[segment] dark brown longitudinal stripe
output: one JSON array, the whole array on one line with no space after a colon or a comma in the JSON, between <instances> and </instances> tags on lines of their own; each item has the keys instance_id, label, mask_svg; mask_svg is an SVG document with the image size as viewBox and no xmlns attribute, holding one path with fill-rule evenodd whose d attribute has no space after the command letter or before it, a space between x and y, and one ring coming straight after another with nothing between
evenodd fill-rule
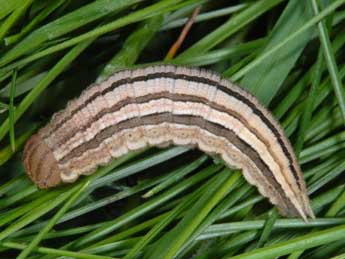
<instances>
[{"instance_id":1,"label":"dark brown longitudinal stripe","mask_svg":"<svg viewBox=\"0 0 345 259\"><path fill-rule=\"evenodd\" d=\"M50 154L48 153L44 153L40 159L37 165L37 169L36 170L37 172L41 172L41 169L43 165L45 160L46 160L46 157ZM40 179L41 181L46 182L47 180L51 175L52 171L50 171L44 179Z\"/></svg>"},{"instance_id":2,"label":"dark brown longitudinal stripe","mask_svg":"<svg viewBox=\"0 0 345 259\"><path fill-rule=\"evenodd\" d=\"M65 117L59 124L53 128L50 132L53 132L61 127L75 114L81 110L87 105L98 97L104 95L109 92L122 85L128 84L132 84L136 82L146 81L152 79L162 78L175 79L175 80L182 79L188 81L197 83L201 83L213 86L222 91L237 99L245 104L252 109L253 113L257 115L267 126L272 132L276 138L281 147L289 162L289 167L293 174L293 175L297 182L299 188L301 188L299 180L300 180L296 168L294 167L293 158L285 144L281 135L274 125L272 123L254 103L245 96L221 84L217 81L212 80L208 78L193 76L182 74L176 74L172 72L158 72L156 73L148 74L148 75L122 79L115 82L109 87L101 91L96 93L84 102L84 104L78 107L72 111L70 115Z\"/></svg>"},{"instance_id":3,"label":"dark brown longitudinal stripe","mask_svg":"<svg viewBox=\"0 0 345 259\"><path fill-rule=\"evenodd\" d=\"M186 102L206 104L211 108L217 111L226 113L235 118L239 120L243 124L259 139L268 146L268 143L263 137L255 128L251 127L244 117L239 113L234 110L229 109L225 107L214 102L211 102L207 99L202 97L183 94L175 94L165 91L159 93L149 94L135 98L130 97L120 101L112 106L113 107L108 107L102 110L95 116L90 118L83 126L79 128L75 128L67 133L60 142L56 143L56 146L51 148L54 152L59 146L65 145L67 141L75 136L78 132L83 132L91 126L94 122L99 120L104 116L118 111L122 108L128 105L133 104L143 104L148 102L152 100L156 100L164 98L170 100L174 102Z\"/></svg>"},{"instance_id":4,"label":"dark brown longitudinal stripe","mask_svg":"<svg viewBox=\"0 0 345 259\"><path fill-rule=\"evenodd\" d=\"M165 111L164 113L147 115L140 118L140 125L137 125L133 118L127 120L114 125L109 126L101 131L91 140L82 144L74 149L67 155L60 160L62 164L74 158L80 157L87 150L91 150L99 147L102 142L115 134L124 130L140 126L154 125L158 125L164 122L192 126L197 126L217 136L223 137L226 139L254 162L254 163L265 176L273 187L279 192L289 209L295 213L298 213L296 209L289 199L287 198L281 185L276 180L272 172L266 163L261 158L257 151L236 135L233 131L226 128L219 124L204 120L204 118L198 116L184 115L175 115Z\"/></svg>"},{"instance_id":5,"label":"dark brown longitudinal stripe","mask_svg":"<svg viewBox=\"0 0 345 259\"><path fill-rule=\"evenodd\" d=\"M30 147L26 153L28 153L27 160L28 162L33 161L35 160L31 158L36 154L36 151L40 149L40 147L44 144L42 143L34 143L37 144L32 146L34 147ZM37 160L36 163L32 164L30 164L30 168L32 168L32 171L38 171L36 170L40 169L40 165L42 164L43 158L44 157L40 157L38 162ZM36 177L36 176L37 175L33 176Z\"/></svg>"},{"instance_id":6,"label":"dark brown longitudinal stripe","mask_svg":"<svg viewBox=\"0 0 345 259\"><path fill-rule=\"evenodd\" d=\"M65 144L69 139L73 137L79 132L83 132L89 128L93 123L101 118L106 115L117 111L126 106L134 103L139 104L147 103L151 100L157 100L163 98L165 98L175 102L179 101L182 102L186 101L190 102L208 104L212 109L229 114L231 116L237 119L252 133L263 143L267 146L271 155L277 163L282 171L284 167L270 147L269 143L259 131L256 128L252 127L246 119L239 113L234 110L229 109L225 107L214 102L210 102L206 98L195 96L188 95L184 94L174 94L166 91L158 93L145 95L135 98L135 99L130 97L123 100L117 103L111 107L103 109L95 116L90 118L88 122L80 128L74 128L74 130L68 131L62 140L56 144L56 146L52 147L53 151L60 146Z\"/></svg>"}]
</instances>

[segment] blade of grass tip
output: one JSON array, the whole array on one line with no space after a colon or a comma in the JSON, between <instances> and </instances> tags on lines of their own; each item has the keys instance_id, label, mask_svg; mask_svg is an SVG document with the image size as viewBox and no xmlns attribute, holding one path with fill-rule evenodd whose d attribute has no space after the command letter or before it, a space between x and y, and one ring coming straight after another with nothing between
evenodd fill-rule
<instances>
[{"instance_id":1,"label":"blade of grass tip","mask_svg":"<svg viewBox=\"0 0 345 259\"><path fill-rule=\"evenodd\" d=\"M15 110L14 103L14 98L16 90L16 89L17 69L14 69L12 76L10 91L9 111L9 121L10 127L9 125L10 144L12 153L14 153L16 149L15 141L15 137L14 124L15 124L14 117Z\"/></svg>"},{"instance_id":2,"label":"blade of grass tip","mask_svg":"<svg viewBox=\"0 0 345 259\"><path fill-rule=\"evenodd\" d=\"M97 79L97 82L101 82L118 70L122 69L134 64L142 51L147 45L162 25L163 19L163 15L157 15L140 24L136 30L126 39L121 50L110 60L101 73Z\"/></svg>"},{"instance_id":3,"label":"blade of grass tip","mask_svg":"<svg viewBox=\"0 0 345 259\"><path fill-rule=\"evenodd\" d=\"M6 47L7 46L14 44L28 33L38 24L42 21L59 7L66 1L62 0L55 0L54 2L49 4L43 11L39 12L39 14L31 19L31 21L18 33L14 35L9 36L4 39Z\"/></svg>"},{"instance_id":4,"label":"blade of grass tip","mask_svg":"<svg viewBox=\"0 0 345 259\"><path fill-rule=\"evenodd\" d=\"M313 71L311 87L305 104L303 113L300 120L300 127L297 134L297 138L295 148L296 156L299 157L299 155L303 147L305 136L305 134L309 126L310 126L313 108L314 102L314 100L316 97L317 90L320 84L323 68L322 70L323 64L323 54L321 49L320 47L318 54L317 60Z\"/></svg>"},{"instance_id":5,"label":"blade of grass tip","mask_svg":"<svg viewBox=\"0 0 345 259\"><path fill-rule=\"evenodd\" d=\"M13 12L2 24L0 28L0 41L2 41L2 40L7 33L12 27L20 17L27 9L31 4L34 1L32 0L25 0L18 6L20 7L15 8Z\"/></svg>"},{"instance_id":6,"label":"blade of grass tip","mask_svg":"<svg viewBox=\"0 0 345 259\"><path fill-rule=\"evenodd\" d=\"M15 140L16 145L18 150L22 147L28 138L35 132L39 125L40 124L32 124L30 128L23 134ZM9 145L0 150L0 166L7 162L13 155L14 153L12 150L12 149L11 145Z\"/></svg>"},{"instance_id":7,"label":"blade of grass tip","mask_svg":"<svg viewBox=\"0 0 345 259\"><path fill-rule=\"evenodd\" d=\"M78 188L74 193L72 192L70 197L67 201L61 208L49 221L41 231L35 236L30 243L17 257L17 259L24 259L37 247L40 242L44 237L53 227L57 222L66 212L74 203L80 195L85 189L88 186L89 182L87 181Z\"/></svg>"},{"instance_id":8,"label":"blade of grass tip","mask_svg":"<svg viewBox=\"0 0 345 259\"><path fill-rule=\"evenodd\" d=\"M332 82L334 90L336 96L343 116L344 123L345 125L345 95L342 84L335 58L328 32L328 30L323 20L320 20L318 24L319 35L324 56ZM318 5L316 0L311 0L311 2L315 16L320 14Z\"/></svg>"},{"instance_id":9,"label":"blade of grass tip","mask_svg":"<svg viewBox=\"0 0 345 259\"><path fill-rule=\"evenodd\" d=\"M318 246L340 240L345 238L345 225L340 226L321 231L301 236L297 238L292 239L262 248L261 248L235 256L231 257L231 259L269 259L279 257L290 253L297 250L312 248Z\"/></svg>"},{"instance_id":10,"label":"blade of grass tip","mask_svg":"<svg viewBox=\"0 0 345 259\"><path fill-rule=\"evenodd\" d=\"M40 94L59 74L61 74L68 65L84 50L96 39L93 38L81 43L70 50L48 73L39 83L38 85L29 92L17 107L15 114L14 122L16 122L24 113ZM9 119L7 118L0 127L0 141L6 135L9 129Z\"/></svg>"},{"instance_id":11,"label":"blade of grass tip","mask_svg":"<svg viewBox=\"0 0 345 259\"><path fill-rule=\"evenodd\" d=\"M56 249L44 247L39 247L34 249L35 252L38 252L44 254L57 256L61 256L70 258L85 259L119 259L119 258L104 256L95 255L91 254L87 254L79 252L74 252L60 249ZM16 249L22 250L26 248L26 246L22 244L20 244L13 242L2 242L4 243L0 243L0 246Z\"/></svg>"},{"instance_id":12,"label":"blade of grass tip","mask_svg":"<svg viewBox=\"0 0 345 259\"><path fill-rule=\"evenodd\" d=\"M255 19L283 1L277 0L264 0L262 1L257 1L253 4L250 5L242 11L232 17L226 22L214 31L210 33L189 48L178 56L176 58L179 62L183 62L183 59L189 57L197 55L204 53L223 41L238 31L246 25Z\"/></svg>"},{"instance_id":13,"label":"blade of grass tip","mask_svg":"<svg viewBox=\"0 0 345 259\"><path fill-rule=\"evenodd\" d=\"M345 0L336 0L326 8L307 22L301 27L293 33L291 34L279 43L273 47L262 54L262 55L257 58L252 62L233 75L232 78L233 81L237 81L245 75L249 71L255 67L257 67L262 61L276 53L279 50L292 40L294 39L303 33L316 24L324 18L331 14L338 8L345 3Z\"/></svg>"}]
</instances>

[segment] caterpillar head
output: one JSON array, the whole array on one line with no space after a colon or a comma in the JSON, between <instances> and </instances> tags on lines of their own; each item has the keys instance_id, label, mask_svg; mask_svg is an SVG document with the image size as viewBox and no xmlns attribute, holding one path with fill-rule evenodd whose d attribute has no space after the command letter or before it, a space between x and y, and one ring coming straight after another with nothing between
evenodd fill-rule
<instances>
[{"instance_id":1,"label":"caterpillar head","mask_svg":"<svg viewBox=\"0 0 345 259\"><path fill-rule=\"evenodd\" d=\"M47 188L52 187L58 185L61 181L60 174L60 170L57 162L52 151L51 150L44 141L39 134L35 134L27 141L25 146L23 155L24 167L26 172L33 182L40 188Z\"/></svg>"}]
</instances>

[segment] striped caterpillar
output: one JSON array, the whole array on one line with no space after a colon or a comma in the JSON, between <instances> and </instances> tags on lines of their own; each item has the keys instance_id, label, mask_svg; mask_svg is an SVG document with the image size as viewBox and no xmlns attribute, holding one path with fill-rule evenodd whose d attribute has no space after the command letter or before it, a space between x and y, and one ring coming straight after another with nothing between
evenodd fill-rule
<instances>
[{"instance_id":1,"label":"striped caterpillar","mask_svg":"<svg viewBox=\"0 0 345 259\"><path fill-rule=\"evenodd\" d=\"M92 85L83 92L80 97L69 102L65 109L54 114L51 121L28 140L24 149L24 166L29 177L41 188L49 188L64 182L73 182L81 175L87 175L95 171L98 166L108 164L112 159L117 158L131 151L141 149L147 146L193 145L208 154L219 155L228 166L242 169L243 175L250 184L257 186L258 190L274 204L282 215L290 216L313 217L303 177L292 148L284 133L272 116L253 96L214 73L200 69L170 66L153 66L145 68L118 72L102 83Z\"/></svg>"}]
</instances>

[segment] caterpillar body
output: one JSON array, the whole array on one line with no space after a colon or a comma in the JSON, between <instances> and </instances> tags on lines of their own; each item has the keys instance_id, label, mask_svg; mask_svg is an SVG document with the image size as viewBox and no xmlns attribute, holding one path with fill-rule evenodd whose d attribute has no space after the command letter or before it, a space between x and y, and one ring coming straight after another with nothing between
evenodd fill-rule
<instances>
[{"instance_id":1,"label":"caterpillar body","mask_svg":"<svg viewBox=\"0 0 345 259\"><path fill-rule=\"evenodd\" d=\"M95 171L98 166L108 164L111 160L119 157L131 151L141 149L147 146L187 145L196 147L208 154L219 155L227 165L241 169L246 180L257 187L260 193L266 197L277 207L281 214L288 216L299 216L305 219L313 216L303 177L292 148L283 131L268 111L250 94L214 73L201 69L164 65L137 69L120 71L101 83L89 86L80 97L69 102L65 109L53 115L51 121L28 140L24 149L24 166L29 177L41 188L48 188L58 185L62 182L73 182L81 175L87 175Z\"/></svg>"}]
</instances>

